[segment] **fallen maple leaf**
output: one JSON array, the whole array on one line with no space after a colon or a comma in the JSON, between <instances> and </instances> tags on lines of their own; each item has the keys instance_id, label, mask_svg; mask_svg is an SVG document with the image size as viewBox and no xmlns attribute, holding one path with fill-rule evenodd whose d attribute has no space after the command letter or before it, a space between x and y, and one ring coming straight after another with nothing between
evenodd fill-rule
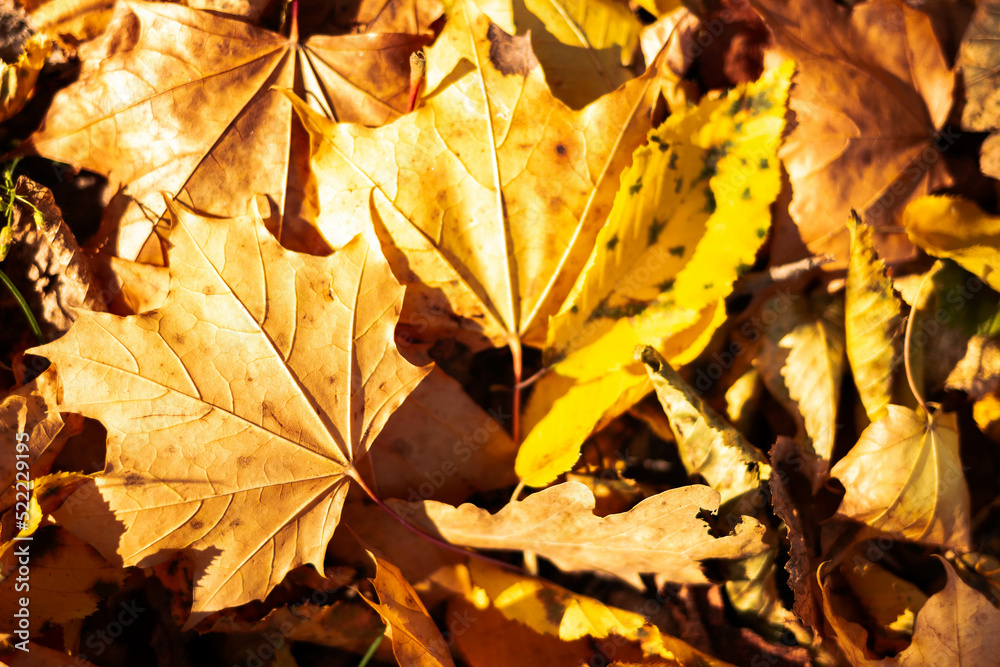
<instances>
[{"instance_id":1,"label":"fallen maple leaf","mask_svg":"<svg viewBox=\"0 0 1000 667\"><path fill-rule=\"evenodd\" d=\"M708 487L696 485L673 489L644 500L627 512L601 518L593 514L595 500L592 491L582 483L566 482L532 494L523 501L512 502L495 514L469 504L454 507L433 501L412 504L397 500L387 501L397 512L432 534L438 534L452 544L488 549L527 550L548 558L559 568L568 571L596 570L616 576L641 588L640 573L655 573L659 581L698 583L707 581L698 562L708 558L735 559L763 551L767 547L760 540L765 528L751 517L742 517L735 525L735 534L714 538L709 534L708 525L697 516L702 509L717 511L720 501L719 493Z\"/></svg>"},{"instance_id":2,"label":"fallen maple leaf","mask_svg":"<svg viewBox=\"0 0 1000 667\"><path fill-rule=\"evenodd\" d=\"M60 522L118 564L150 566L180 549L191 549L197 572L190 626L210 612L264 597L294 567L311 562L321 572L325 548L338 522L355 461L364 456L391 413L429 370L409 365L396 351L392 337L403 294L376 246L360 235L328 258L314 258L282 249L256 217L212 222L183 209L171 209L176 222L170 237L171 292L161 309L127 318L84 311L66 336L33 352L51 358L66 384L62 408L102 420L108 430L108 459L104 474L90 486L84 502L55 513Z\"/></svg>"},{"instance_id":3,"label":"fallen maple leaf","mask_svg":"<svg viewBox=\"0 0 1000 667\"><path fill-rule=\"evenodd\" d=\"M966 551L970 549L970 498L959 454L959 438L955 414L941 414L925 417L905 407L890 404L884 417L868 426L850 452L833 467L830 474L843 482L846 492L838 511L841 515L856 519L899 538L937 545L946 545Z\"/></svg>"},{"instance_id":4,"label":"fallen maple leaf","mask_svg":"<svg viewBox=\"0 0 1000 667\"><path fill-rule=\"evenodd\" d=\"M521 341L541 341L546 321L565 297L613 203L618 177L650 127L651 114L667 75L656 63L643 76L576 113L551 96L527 39L507 36L468 0L458 0L440 37L427 53L427 96L418 110L387 126L371 129L347 123L333 123L295 99L295 104L313 138L313 167L320 190L320 215L317 224L331 245L338 246L374 213L391 264L419 305L403 315L404 322L434 308L473 319L472 326L496 344L510 344L519 367Z\"/></svg>"},{"instance_id":5,"label":"fallen maple leaf","mask_svg":"<svg viewBox=\"0 0 1000 667\"><path fill-rule=\"evenodd\" d=\"M955 139L939 136L951 107L954 78L929 16L899 0L870 0L846 6L830 0L790 5L782 0L749 0L772 31L780 53L801 63L788 106L795 112L795 124L780 153L794 191L788 210L810 252L835 255L841 268L848 258L848 236L844 225L853 207L875 227L894 224L896 215L910 198L951 183L939 151ZM912 256L912 247L898 235L877 236L876 248L886 262Z\"/></svg>"},{"instance_id":6,"label":"fallen maple leaf","mask_svg":"<svg viewBox=\"0 0 1000 667\"><path fill-rule=\"evenodd\" d=\"M310 247L300 217L314 198L308 167L308 142L285 97L270 87L296 88L322 111L340 119L380 124L404 112L409 84L408 57L427 41L424 36L400 34L316 36L299 45L293 19L292 36L286 37L232 19L171 4L122 1L116 7L115 14L104 36L81 49L83 64L79 81L56 96L40 131L33 136L25 150L107 175L114 186L126 185L117 235L118 256L135 260L166 209L161 192L205 214L223 217L244 213L246 202L260 194L276 202L279 214L272 229L281 242L300 248Z\"/></svg>"}]
</instances>

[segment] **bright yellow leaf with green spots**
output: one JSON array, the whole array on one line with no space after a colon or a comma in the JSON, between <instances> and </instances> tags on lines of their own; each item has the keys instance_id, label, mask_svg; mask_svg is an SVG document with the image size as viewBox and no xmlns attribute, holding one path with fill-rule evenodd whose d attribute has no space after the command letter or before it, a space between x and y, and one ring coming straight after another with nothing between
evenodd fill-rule
<instances>
[{"instance_id":1,"label":"bright yellow leaf with green spots","mask_svg":"<svg viewBox=\"0 0 1000 667\"><path fill-rule=\"evenodd\" d=\"M724 318L723 302L737 277L751 264L770 227L770 206L780 190L780 171L776 155L784 125L785 107L793 63L787 62L753 82L674 114L650 134L648 144L635 152L632 165L624 174L609 219L599 234L587 264L562 308L549 322L546 359L551 371L539 381L525 415L525 425L531 429L518 455L516 471L528 486L547 485L576 461L582 440L596 427L620 413L649 390L648 377L632 355L636 344L652 345L674 366L692 361ZM569 409L579 426L570 431L565 424Z\"/></svg>"}]
</instances>

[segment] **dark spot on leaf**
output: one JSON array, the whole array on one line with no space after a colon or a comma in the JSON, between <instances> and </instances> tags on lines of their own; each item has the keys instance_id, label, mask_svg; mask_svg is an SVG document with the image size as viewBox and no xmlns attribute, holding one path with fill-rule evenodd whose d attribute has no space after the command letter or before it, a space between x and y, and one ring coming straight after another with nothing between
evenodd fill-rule
<instances>
[{"instance_id":1,"label":"dark spot on leaf","mask_svg":"<svg viewBox=\"0 0 1000 667\"><path fill-rule=\"evenodd\" d=\"M127 488L134 488L141 484L142 480L141 476L134 472L128 472L124 477L124 483Z\"/></svg>"},{"instance_id":2,"label":"dark spot on leaf","mask_svg":"<svg viewBox=\"0 0 1000 667\"><path fill-rule=\"evenodd\" d=\"M648 302L630 299L625 303L619 306L609 306L605 297L591 313L588 317L587 322L599 319L607 318L612 319L620 319L626 317L633 317L639 315L649 306Z\"/></svg>"},{"instance_id":3,"label":"dark spot on leaf","mask_svg":"<svg viewBox=\"0 0 1000 667\"><path fill-rule=\"evenodd\" d=\"M669 249L670 254L679 257L683 257L685 250L685 246L679 245Z\"/></svg>"},{"instance_id":4,"label":"dark spot on leaf","mask_svg":"<svg viewBox=\"0 0 1000 667\"><path fill-rule=\"evenodd\" d=\"M664 281L657 285L658 289L662 292L664 292L672 289L675 283L675 279L669 279Z\"/></svg>"},{"instance_id":5,"label":"dark spot on leaf","mask_svg":"<svg viewBox=\"0 0 1000 667\"><path fill-rule=\"evenodd\" d=\"M636 183L629 187L629 191L630 195L635 195L641 190L642 186L642 176L636 182Z\"/></svg>"},{"instance_id":6,"label":"dark spot on leaf","mask_svg":"<svg viewBox=\"0 0 1000 667\"><path fill-rule=\"evenodd\" d=\"M701 211L708 213L714 213L717 207L716 199L714 193L710 188L706 188L705 194L706 196L706 202L705 206Z\"/></svg>"},{"instance_id":7,"label":"dark spot on leaf","mask_svg":"<svg viewBox=\"0 0 1000 667\"><path fill-rule=\"evenodd\" d=\"M252 463L252 458L249 456L240 456L237 460L237 465L238 469L242 469L248 466Z\"/></svg>"},{"instance_id":8,"label":"dark spot on leaf","mask_svg":"<svg viewBox=\"0 0 1000 667\"><path fill-rule=\"evenodd\" d=\"M665 141L658 136L654 135L649 139L653 142L656 143L660 151L663 152L669 150L669 143Z\"/></svg>"},{"instance_id":9,"label":"dark spot on leaf","mask_svg":"<svg viewBox=\"0 0 1000 667\"><path fill-rule=\"evenodd\" d=\"M684 181L683 177L679 177L676 182L674 190L675 194L679 194L683 186Z\"/></svg>"},{"instance_id":10,"label":"dark spot on leaf","mask_svg":"<svg viewBox=\"0 0 1000 667\"><path fill-rule=\"evenodd\" d=\"M705 283L703 288L706 290L709 290L713 288L714 287L714 283L710 282L709 283Z\"/></svg>"},{"instance_id":11,"label":"dark spot on leaf","mask_svg":"<svg viewBox=\"0 0 1000 667\"><path fill-rule=\"evenodd\" d=\"M746 274L752 267L751 265L744 263L740 263L737 268L737 275L742 276Z\"/></svg>"},{"instance_id":12,"label":"dark spot on leaf","mask_svg":"<svg viewBox=\"0 0 1000 667\"><path fill-rule=\"evenodd\" d=\"M769 162L767 158L761 158L759 164L760 169L765 169L769 168Z\"/></svg>"},{"instance_id":13,"label":"dark spot on leaf","mask_svg":"<svg viewBox=\"0 0 1000 667\"><path fill-rule=\"evenodd\" d=\"M191 521L190 522L189 524L192 529L197 530L201 529L204 525L202 521L196 519Z\"/></svg>"},{"instance_id":14,"label":"dark spot on leaf","mask_svg":"<svg viewBox=\"0 0 1000 667\"><path fill-rule=\"evenodd\" d=\"M654 245L658 240L658 238L667 224L654 217L649 230L648 246Z\"/></svg>"},{"instance_id":15,"label":"dark spot on leaf","mask_svg":"<svg viewBox=\"0 0 1000 667\"><path fill-rule=\"evenodd\" d=\"M668 164L668 169L676 169L677 165L678 155L675 153L670 156Z\"/></svg>"},{"instance_id":16,"label":"dark spot on leaf","mask_svg":"<svg viewBox=\"0 0 1000 667\"><path fill-rule=\"evenodd\" d=\"M487 38L490 43L489 58L494 67L505 76L516 75L525 77L538 63L531 48L530 42L527 36L513 37L509 35L496 25L491 23L488 29Z\"/></svg>"},{"instance_id":17,"label":"dark spot on leaf","mask_svg":"<svg viewBox=\"0 0 1000 667\"><path fill-rule=\"evenodd\" d=\"M578 305L575 304L571 306L570 311L571 313L576 314L580 311L579 310Z\"/></svg>"},{"instance_id":18,"label":"dark spot on leaf","mask_svg":"<svg viewBox=\"0 0 1000 667\"><path fill-rule=\"evenodd\" d=\"M705 163L696 180L700 180L712 177L718 172L718 162L727 155L733 144L728 140L719 145L709 148L705 157Z\"/></svg>"},{"instance_id":19,"label":"dark spot on leaf","mask_svg":"<svg viewBox=\"0 0 1000 667\"><path fill-rule=\"evenodd\" d=\"M751 199L751 192L749 187L746 187L741 195L743 200L747 200Z\"/></svg>"},{"instance_id":20,"label":"dark spot on leaf","mask_svg":"<svg viewBox=\"0 0 1000 667\"><path fill-rule=\"evenodd\" d=\"M567 150L565 146L561 143L556 145L556 151L560 156L564 156L567 154Z\"/></svg>"},{"instance_id":21,"label":"dark spot on leaf","mask_svg":"<svg viewBox=\"0 0 1000 667\"><path fill-rule=\"evenodd\" d=\"M766 228L761 228L757 230L757 236L762 239L767 235L767 231Z\"/></svg>"},{"instance_id":22,"label":"dark spot on leaf","mask_svg":"<svg viewBox=\"0 0 1000 667\"><path fill-rule=\"evenodd\" d=\"M606 244L606 248L613 251L619 242L619 238L617 236L613 236Z\"/></svg>"}]
</instances>

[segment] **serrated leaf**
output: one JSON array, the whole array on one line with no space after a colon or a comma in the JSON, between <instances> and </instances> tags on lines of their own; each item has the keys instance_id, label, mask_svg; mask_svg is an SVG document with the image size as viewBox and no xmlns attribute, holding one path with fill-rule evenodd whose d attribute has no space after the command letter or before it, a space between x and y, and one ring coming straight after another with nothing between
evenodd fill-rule
<instances>
[{"instance_id":1,"label":"serrated leaf","mask_svg":"<svg viewBox=\"0 0 1000 667\"><path fill-rule=\"evenodd\" d=\"M889 404L886 416L867 427L849 453L832 468L831 475L843 482L846 492L838 510L839 514L857 520L901 539L968 550L971 546L969 493L959 454L959 438L956 415L939 413L931 417L924 417L907 408Z\"/></svg>"},{"instance_id":2,"label":"serrated leaf","mask_svg":"<svg viewBox=\"0 0 1000 667\"><path fill-rule=\"evenodd\" d=\"M893 372L900 362L901 303L886 272L885 263L877 256L872 243L870 230L853 212L848 224L851 241L845 299L845 322L846 352L860 397L870 420L875 421L883 417L892 396Z\"/></svg>"},{"instance_id":3,"label":"serrated leaf","mask_svg":"<svg viewBox=\"0 0 1000 667\"><path fill-rule=\"evenodd\" d=\"M388 502L399 513L453 544L486 549L529 550L549 559L559 568L569 572L595 570L616 576L641 588L640 573L656 573L663 581L706 582L698 561L710 558L735 559L762 552L767 546L760 540L765 528L752 517L745 517L736 525L734 534L716 538L709 534L708 525L698 516L703 508L713 512L719 508L719 493L705 486L696 485L673 489L644 500L627 512L603 517L594 516L595 499L592 491L583 484L568 482L529 495L525 500L512 502L495 514L469 504L454 507L433 501L411 504L393 500Z\"/></svg>"},{"instance_id":4,"label":"serrated leaf","mask_svg":"<svg viewBox=\"0 0 1000 667\"><path fill-rule=\"evenodd\" d=\"M587 433L628 406L616 396L610 405L608 386L616 384L635 396L646 382L645 372L631 358L636 345L651 344L675 366L691 361L703 348L724 317L723 302L739 274L749 266L768 232L771 205L781 186L776 154L784 122L784 106L793 65L788 61L757 81L673 115L649 135L649 143L635 152L632 166L626 171L609 220L599 234L589 260L565 303L549 324L546 353L552 371L540 380L529 403L525 426L532 426L531 413L540 415L519 451L515 469L527 485L540 486L551 482L569 466ZM577 420L587 420L572 431L559 433L565 414L555 410L554 386L571 377L579 382L569 387L578 411Z\"/></svg>"},{"instance_id":5,"label":"serrated leaf","mask_svg":"<svg viewBox=\"0 0 1000 667\"><path fill-rule=\"evenodd\" d=\"M652 347L647 347L636 351L636 358L644 363L660 403L668 417L675 436L681 459L689 475L699 475L714 489L719 492L723 504L746 493L757 490L762 480L766 481L770 474L770 465L765 456L700 398L693 389L663 359Z\"/></svg>"},{"instance_id":6,"label":"serrated leaf","mask_svg":"<svg viewBox=\"0 0 1000 667\"><path fill-rule=\"evenodd\" d=\"M31 352L51 359L65 384L61 408L102 420L108 431L107 468L75 507L55 512L61 524L97 547L106 558L120 565L152 566L179 550L189 550L197 572L190 626L212 611L264 598L292 568L310 562L321 572L326 545L338 523L354 462L365 455L390 414L430 369L411 366L395 349L392 336L403 293L375 244L360 235L328 258L311 257L282 249L257 217L214 222L172 207L176 222L170 237L171 292L159 309L127 318L83 311L66 336Z\"/></svg>"},{"instance_id":7,"label":"serrated leaf","mask_svg":"<svg viewBox=\"0 0 1000 667\"><path fill-rule=\"evenodd\" d=\"M469 0L457 0L443 32L427 53L427 88L433 92L415 112L383 128L371 129L345 123L333 123L293 100L313 138L312 166L320 187L319 228L334 247L367 225L373 214L394 270L425 299L420 310L442 309L465 317L493 343L518 345L523 338L540 340L547 320L566 296L614 200L620 173L649 130L651 112L668 72L657 62L642 76L576 113L552 97L527 38L509 36L495 25Z\"/></svg>"}]
</instances>

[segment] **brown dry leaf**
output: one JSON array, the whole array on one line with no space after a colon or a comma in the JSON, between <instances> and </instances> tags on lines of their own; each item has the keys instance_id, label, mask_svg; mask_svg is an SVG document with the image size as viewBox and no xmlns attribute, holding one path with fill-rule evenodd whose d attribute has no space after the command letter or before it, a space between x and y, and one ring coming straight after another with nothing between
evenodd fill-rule
<instances>
[{"instance_id":1,"label":"brown dry leaf","mask_svg":"<svg viewBox=\"0 0 1000 667\"><path fill-rule=\"evenodd\" d=\"M29 590L17 586L19 578L13 562L10 571L4 571L5 578L0 583L0 626L4 631L14 631L18 625L14 614L21 606L18 600L30 591L30 628L40 628L47 622L62 624L75 619L83 618L96 610L98 603L115 591L125 577L125 571L109 563L84 541L65 530L50 525L35 532L31 540L15 544L13 554L19 558L19 547L29 554Z\"/></svg>"},{"instance_id":2,"label":"brown dry leaf","mask_svg":"<svg viewBox=\"0 0 1000 667\"><path fill-rule=\"evenodd\" d=\"M555 312L571 288L612 205L619 186L619 176L651 126L651 112L668 75L657 62L642 76L576 113L552 97L527 39L507 36L468 0L458 0L440 37L427 52L427 95L421 108L392 124L375 130L345 123L336 124L295 102L313 138L313 166L321 191L319 227L333 247L355 232L360 221L373 214L393 270L409 287L404 322L434 309L471 318L460 326L478 331L497 344L542 343L547 317Z\"/></svg>"},{"instance_id":3,"label":"brown dry leaf","mask_svg":"<svg viewBox=\"0 0 1000 667\"><path fill-rule=\"evenodd\" d=\"M75 318L75 308L106 311L106 304L90 268L90 259L79 247L73 233L65 222L51 192L46 188L22 176L17 180L16 194L29 202L41 212L40 225L36 224L32 210L24 205L18 205L12 227L13 243L5 263L5 270L20 287L46 338L52 339L66 332Z\"/></svg>"},{"instance_id":4,"label":"brown dry leaf","mask_svg":"<svg viewBox=\"0 0 1000 667\"><path fill-rule=\"evenodd\" d=\"M846 493L838 510L839 514L858 520L898 538L934 545L946 545L966 551L971 548L970 517L970 497L959 453L959 438L956 415L940 413L927 418L905 407L889 404L886 416L867 427L852 450L832 468L831 475L843 483Z\"/></svg>"},{"instance_id":5,"label":"brown dry leaf","mask_svg":"<svg viewBox=\"0 0 1000 667\"><path fill-rule=\"evenodd\" d=\"M282 243L319 250L300 215L307 214L314 194L308 169L308 139L294 119L290 103L271 86L296 89L321 111L341 120L381 124L405 111L409 84L408 57L427 41L423 36L399 34L316 36L299 45L296 34L286 37L230 19L176 5L120 1L105 35L81 49L83 63L79 81L56 95L42 128L25 150L107 175L112 184L128 187L108 210L123 209L118 227L117 255L135 260L166 207L161 191L205 214L223 217L244 214L246 203L259 194L276 203L277 215L271 228Z\"/></svg>"},{"instance_id":6,"label":"brown dry leaf","mask_svg":"<svg viewBox=\"0 0 1000 667\"><path fill-rule=\"evenodd\" d=\"M489 414L473 401L457 382L436 367L390 418L373 445L370 458L379 495L415 501L430 499L451 503L463 502L475 493L511 486L518 482L512 467L517 449L502 424L511 418L503 413Z\"/></svg>"},{"instance_id":7,"label":"brown dry leaf","mask_svg":"<svg viewBox=\"0 0 1000 667\"><path fill-rule=\"evenodd\" d=\"M18 479L28 481L36 479L48 473L53 462L60 452L67 439L81 428L80 418L67 414L68 425L56 409L59 402L60 384L54 369L50 367L31 383L12 392L0 404L0 441L8 443L10 454L0 457L0 512L5 511L14 505L18 489L16 483ZM18 468L18 462L27 463L27 471ZM27 438L16 438L18 433L25 433Z\"/></svg>"},{"instance_id":8,"label":"brown dry leaf","mask_svg":"<svg viewBox=\"0 0 1000 667\"><path fill-rule=\"evenodd\" d=\"M981 168L984 174L996 178L1000 175L1000 135L994 131L1000 126L1000 100L997 95L997 66L1000 62L1000 51L998 44L1000 21L1000 4L995 0L982 0L977 2L974 13L962 39L958 60L958 66L962 73L965 87L965 105L962 111L962 129L983 132L994 132L981 146Z\"/></svg>"},{"instance_id":9,"label":"brown dry leaf","mask_svg":"<svg viewBox=\"0 0 1000 667\"><path fill-rule=\"evenodd\" d=\"M592 491L583 484L568 482L551 487L509 504L495 514L470 504L454 507L433 501L425 501L422 505L390 500L389 504L409 520L454 544L477 548L531 551L550 560L564 571L599 571L613 575L641 588L640 573L656 573L660 580L687 583L707 582L698 562L708 558L736 559L762 552L767 547L761 540L765 527L749 516L733 522L734 534L718 538L710 536L707 524L697 516L704 509L716 511L720 502L719 494L709 487L696 485L673 489L644 500L627 512L603 517L594 516L595 499Z\"/></svg>"},{"instance_id":10,"label":"brown dry leaf","mask_svg":"<svg viewBox=\"0 0 1000 667\"><path fill-rule=\"evenodd\" d=\"M378 604L365 599L381 616L386 624L386 634L392 642L393 652L400 665L412 665L418 667L455 667L450 651L439 630L413 589L396 566L369 551L376 564L376 577L372 582L379 598Z\"/></svg>"},{"instance_id":11,"label":"brown dry leaf","mask_svg":"<svg viewBox=\"0 0 1000 667\"><path fill-rule=\"evenodd\" d=\"M899 667L915 667L929 665L992 665L1000 651L1000 612L982 595L962 581L948 562L939 557L947 575L947 583L943 589L929 598L917 614L911 644L895 658L877 659L867 649L867 631L861 626L846 619L833 609L828 588L824 581L824 569L822 565L818 573L823 593L823 608L828 621L833 626L838 643L852 665L858 666Z\"/></svg>"},{"instance_id":12,"label":"brown dry leaf","mask_svg":"<svg viewBox=\"0 0 1000 667\"><path fill-rule=\"evenodd\" d=\"M279 607L269 612L260 621L249 621L223 616L198 627L198 632L235 633L257 633L265 637L278 635L288 641L299 641L342 649L356 653L364 653L374 640L383 635L383 624L379 616L367 605L359 601L336 600L328 604L316 604L311 599L328 599L317 596L323 591L316 591L303 603ZM379 647L376 657L382 660L392 660L392 652L388 644Z\"/></svg>"},{"instance_id":13,"label":"brown dry leaf","mask_svg":"<svg viewBox=\"0 0 1000 667\"><path fill-rule=\"evenodd\" d=\"M835 255L841 267L847 263L849 241L845 223L852 207L858 210L866 221L877 227L890 224L907 200L951 183L939 153L954 142L955 136L938 136L951 109L954 77L934 31L930 17L900 0L869 0L848 6L829 0L789 5L783 0L750 0L750 4L762 15L782 53L800 62L790 101L796 123L781 152L794 191L789 211L810 251ZM887 263L913 255L913 247L898 234L875 237L879 254Z\"/></svg>"},{"instance_id":14,"label":"brown dry leaf","mask_svg":"<svg viewBox=\"0 0 1000 667\"><path fill-rule=\"evenodd\" d=\"M58 520L118 564L148 566L167 558L171 550L192 549L196 582L190 626L212 611L263 598L292 568L311 562L321 569L325 547L337 525L355 460L362 459L391 413L429 370L409 365L396 351L392 336L403 294L376 246L360 235L327 259L287 252L270 236L259 217L210 222L186 210L172 209L171 294L159 310L125 318L84 311L66 336L34 352L52 359L65 384L63 408L102 420L109 432L106 473L85 487L91 495L71 512L57 511Z\"/></svg>"}]
</instances>

